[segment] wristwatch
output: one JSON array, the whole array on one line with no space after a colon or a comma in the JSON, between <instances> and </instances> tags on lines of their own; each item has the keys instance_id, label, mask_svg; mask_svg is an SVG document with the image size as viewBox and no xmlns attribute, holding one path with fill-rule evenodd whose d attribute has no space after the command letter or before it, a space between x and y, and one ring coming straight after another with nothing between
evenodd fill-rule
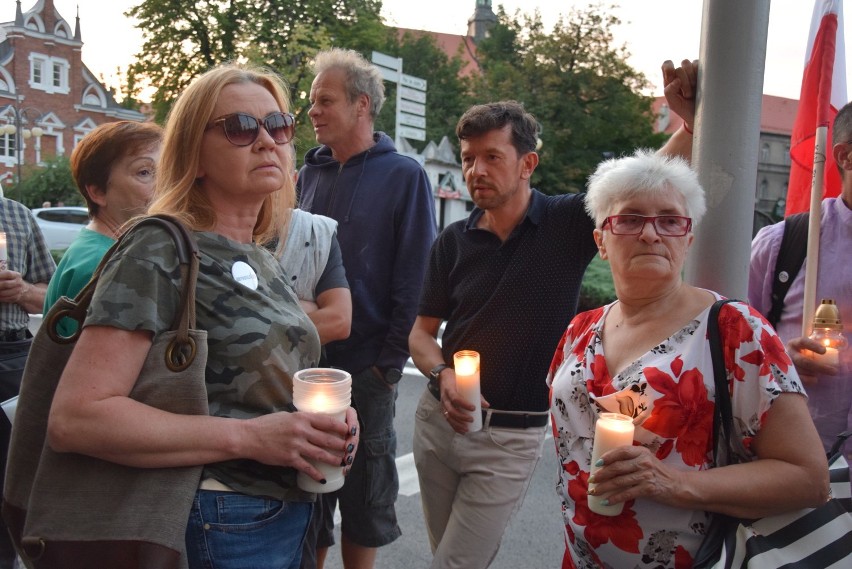
<instances>
[{"instance_id":1,"label":"wristwatch","mask_svg":"<svg viewBox=\"0 0 852 569\"><path fill-rule=\"evenodd\" d=\"M391 385L397 384L400 380L402 376L401 370L394 368L387 368L384 372L384 378L385 382Z\"/></svg>"},{"instance_id":2,"label":"wristwatch","mask_svg":"<svg viewBox=\"0 0 852 569\"><path fill-rule=\"evenodd\" d=\"M430 381L435 387L439 387L439 377L441 372L446 369L450 367L450 366L444 363L441 363L432 368L429 373Z\"/></svg>"}]
</instances>

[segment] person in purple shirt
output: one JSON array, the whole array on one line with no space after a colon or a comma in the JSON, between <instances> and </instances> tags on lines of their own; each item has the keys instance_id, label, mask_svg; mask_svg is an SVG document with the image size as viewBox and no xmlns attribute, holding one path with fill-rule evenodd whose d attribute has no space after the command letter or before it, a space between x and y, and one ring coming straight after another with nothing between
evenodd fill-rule
<instances>
[{"instance_id":1,"label":"person in purple shirt","mask_svg":"<svg viewBox=\"0 0 852 569\"><path fill-rule=\"evenodd\" d=\"M805 264L795 278L784 300L784 306L777 327L778 335L786 342L788 351L807 390L809 408L818 431L827 450L832 445L837 434L852 429L852 347L840 349L840 366L827 365L807 356L809 351L823 353L822 345L802 336L803 301L806 259ZM847 340L852 322L852 103L844 106L838 113L833 124L832 151L841 174L842 188L840 197L824 199L821 205L819 259L816 299L830 298L836 301L846 328ZM761 313L767 314L771 306L772 282L785 222L765 227L755 236L752 245L748 291L749 302ZM852 445L847 444L845 450L848 456L852 455Z\"/></svg>"}]
</instances>

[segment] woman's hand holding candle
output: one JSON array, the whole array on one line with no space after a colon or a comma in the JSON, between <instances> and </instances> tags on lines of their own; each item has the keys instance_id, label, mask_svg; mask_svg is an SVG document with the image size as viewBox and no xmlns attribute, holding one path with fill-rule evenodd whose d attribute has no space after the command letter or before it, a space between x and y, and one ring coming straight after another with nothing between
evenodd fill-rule
<instances>
[{"instance_id":1,"label":"woman's hand holding candle","mask_svg":"<svg viewBox=\"0 0 852 569\"><path fill-rule=\"evenodd\" d=\"M594 482L596 473L604 464L604 455L620 447L631 446L633 441L634 427L630 417L616 413L602 413L595 424L592 458L591 475L589 482L589 489L588 506L593 512L603 515L611 516L620 515L624 504L610 504L607 496L599 494Z\"/></svg>"}]
</instances>

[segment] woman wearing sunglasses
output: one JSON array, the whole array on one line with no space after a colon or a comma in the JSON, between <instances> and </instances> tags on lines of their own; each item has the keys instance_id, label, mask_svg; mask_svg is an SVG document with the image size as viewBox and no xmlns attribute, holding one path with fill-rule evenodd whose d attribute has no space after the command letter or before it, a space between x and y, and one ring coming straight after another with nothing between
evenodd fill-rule
<instances>
[{"instance_id":1,"label":"woman wearing sunglasses","mask_svg":"<svg viewBox=\"0 0 852 569\"><path fill-rule=\"evenodd\" d=\"M719 294L683 283L680 271L694 238L692 230L705 211L704 193L685 161L641 151L632 156L602 163L589 180L586 209L596 222L594 235L601 257L610 263L618 300L610 305L579 314L571 322L554 357L549 378L556 448L561 464L557 493L561 499L566 537L565 567L690 567L702 540L708 511L749 519L821 504L827 499L828 487L826 459L807 408L801 383L781 342L765 319L743 302L723 305L719 320L731 393L736 438L743 441L753 462L712 469L714 378L707 335L708 313ZM633 444L611 450L592 465L592 449L596 420L605 411L631 416L634 426ZM602 516L592 496L611 514Z\"/></svg>"},{"instance_id":2,"label":"woman wearing sunglasses","mask_svg":"<svg viewBox=\"0 0 852 569\"><path fill-rule=\"evenodd\" d=\"M351 408L344 423L325 416L296 412L292 404L292 376L297 370L317 365L321 345L315 328L300 306L277 261L262 245L278 233L282 214L294 203L293 165L289 147L294 125L285 88L271 72L228 64L206 73L189 86L176 102L167 120L151 213L174 215L193 231L200 250L200 271L197 284L197 327L207 331L209 354L205 373L210 416L171 415L128 398L154 338L170 326L179 303L174 246L165 231L150 226L131 234L105 268L78 343L57 388L49 423L49 442L56 451L80 453L138 468L204 465L202 480L187 520L186 551L189 567L245 568L298 568L302 542L315 496L296 488L297 469L320 481L323 476L306 459L345 465L357 446L357 417Z\"/></svg>"}]
</instances>

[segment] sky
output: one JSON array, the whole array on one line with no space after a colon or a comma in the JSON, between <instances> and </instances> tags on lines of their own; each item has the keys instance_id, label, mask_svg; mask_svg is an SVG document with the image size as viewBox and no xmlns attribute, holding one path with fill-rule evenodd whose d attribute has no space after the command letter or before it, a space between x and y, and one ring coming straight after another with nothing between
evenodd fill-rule
<instances>
[{"instance_id":1,"label":"sky","mask_svg":"<svg viewBox=\"0 0 852 569\"><path fill-rule=\"evenodd\" d=\"M628 60L633 67L644 73L653 85L652 94L662 94L659 66L666 59L678 60L698 58L703 0L608 0L604 5L621 4L612 11L623 23L614 29L616 45L624 45L632 55ZM116 68L126 69L141 45L141 33L123 13L140 0L54 0L54 4L62 16L73 26L78 5L80 12L84 62L96 75L103 76L109 84L114 82ZM812 0L771 0L764 93L798 99L813 4ZM383 13L388 24L402 27L457 34L466 34L467 20L474 12L475 0L383 0ZM493 6L503 5L509 15L519 8L526 12L538 8L546 26L552 27L560 13L566 14L574 7L585 8L591 0L542 0L537 2L510 0L493 0ZM14 19L14 2L4 2L0 11L0 20L7 21ZM846 12L844 26L848 46L852 39L852 14ZM22 0L22 8L27 11L37 0ZM847 59L847 78L852 77L852 59Z\"/></svg>"}]
</instances>

